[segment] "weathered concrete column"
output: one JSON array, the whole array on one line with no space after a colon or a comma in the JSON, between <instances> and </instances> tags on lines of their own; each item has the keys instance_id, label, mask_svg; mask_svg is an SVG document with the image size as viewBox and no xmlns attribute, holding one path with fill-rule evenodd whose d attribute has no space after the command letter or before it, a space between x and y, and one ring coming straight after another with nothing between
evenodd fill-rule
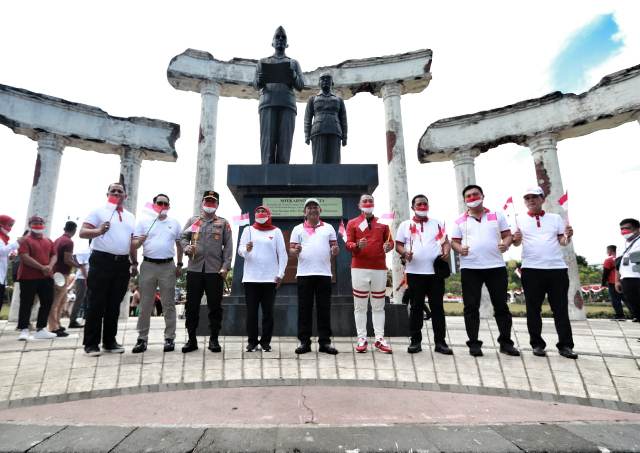
<instances>
[{"instance_id":1,"label":"weathered concrete column","mask_svg":"<svg viewBox=\"0 0 640 453\"><path fill-rule=\"evenodd\" d=\"M391 227L394 235L402 221L409 219L409 202L403 131L401 109L401 85L396 83L384 84L380 91L384 102L387 152L389 198L391 210L396 214ZM403 271L399 255L394 252L392 264L392 277L394 293L392 303L401 303L403 290L396 293L396 289L401 283L403 276Z\"/></svg>"},{"instance_id":2,"label":"weathered concrete column","mask_svg":"<svg viewBox=\"0 0 640 453\"><path fill-rule=\"evenodd\" d=\"M127 194L127 198L124 204L125 208L134 214L136 213L138 192L140 176L141 163L144 156L144 153L138 150L133 150L126 147L121 153L120 178L120 182L124 184Z\"/></svg>"},{"instance_id":3,"label":"weathered concrete column","mask_svg":"<svg viewBox=\"0 0 640 453\"><path fill-rule=\"evenodd\" d=\"M197 163L193 209L194 215L199 214L203 191L210 189L214 189L217 125L217 119L218 103L220 92L220 84L216 82L208 82L202 84L200 92L202 100L201 105L201 118L199 131Z\"/></svg>"},{"instance_id":4,"label":"weathered concrete column","mask_svg":"<svg viewBox=\"0 0 640 453\"><path fill-rule=\"evenodd\" d=\"M27 219L34 215L38 215L44 219L46 227L45 234L49 236L55 203L55 198L57 191L57 186L62 155L65 145L64 140L53 134L44 133L38 136L38 152L35 166L32 186L27 214Z\"/></svg>"},{"instance_id":5,"label":"weathered concrete column","mask_svg":"<svg viewBox=\"0 0 640 453\"><path fill-rule=\"evenodd\" d=\"M554 134L542 134L529 139L527 143L533 157L538 185L544 190L546 197L543 207L546 211L559 214L566 220L567 214L557 201L564 194L557 152L557 142ZM586 319L586 312L583 304L583 300L579 290L580 282L577 262L573 242L562 248L565 260L568 266L570 283L569 292L569 315L571 320L579 320ZM576 304L583 307L579 309Z\"/></svg>"},{"instance_id":6,"label":"weathered concrete column","mask_svg":"<svg viewBox=\"0 0 640 453\"><path fill-rule=\"evenodd\" d=\"M462 195L462 191L467 185L476 183L475 170L475 159L481 152L476 149L472 149L457 152L453 155L452 160L454 167L455 174L458 205L458 213L465 212L466 208ZM480 313L481 318L489 318L493 317L493 307L490 300L487 288L483 284L482 291ZM460 265L458 256L456 260L456 265Z\"/></svg>"}]
</instances>

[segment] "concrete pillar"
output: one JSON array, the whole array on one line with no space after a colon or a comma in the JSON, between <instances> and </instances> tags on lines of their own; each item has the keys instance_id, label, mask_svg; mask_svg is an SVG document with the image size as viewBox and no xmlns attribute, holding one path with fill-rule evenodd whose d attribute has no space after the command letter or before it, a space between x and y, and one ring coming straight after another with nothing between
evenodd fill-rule
<instances>
[{"instance_id":1,"label":"concrete pillar","mask_svg":"<svg viewBox=\"0 0 640 453\"><path fill-rule=\"evenodd\" d=\"M201 118L199 132L197 164L194 195L193 210L194 215L199 214L203 191L207 190L214 189L217 125L217 121L218 103L220 91L220 84L215 82L202 83L201 90Z\"/></svg>"},{"instance_id":2,"label":"concrete pillar","mask_svg":"<svg viewBox=\"0 0 640 453\"><path fill-rule=\"evenodd\" d=\"M530 138L527 142L533 157L538 185L544 190L546 197L543 207L546 211L559 214L566 220L567 215L563 208L559 205L558 200L564 192L557 153L557 140L552 134L545 134ZM570 282L569 293L569 314L571 320L581 320L586 319L586 311L583 305L583 299L579 290L580 282L577 262L573 242L562 248L565 260L568 266ZM581 305L581 309L576 304Z\"/></svg>"},{"instance_id":3,"label":"concrete pillar","mask_svg":"<svg viewBox=\"0 0 640 453\"><path fill-rule=\"evenodd\" d=\"M124 207L135 215L137 207L137 200L140 176L140 172L143 155L141 151L126 148L121 153L120 178L120 183L124 184L127 194L127 198L124 203Z\"/></svg>"},{"instance_id":4,"label":"concrete pillar","mask_svg":"<svg viewBox=\"0 0 640 453\"><path fill-rule=\"evenodd\" d=\"M388 171L388 181L390 206L395 215L394 221L391 227L394 235L402 221L409 219L409 202L404 143L401 109L401 86L396 83L385 84L381 89L381 94L384 101ZM401 303L403 290L396 293L396 289L401 283L403 276L403 270L398 253L394 253L392 261L393 303Z\"/></svg>"},{"instance_id":5,"label":"concrete pillar","mask_svg":"<svg viewBox=\"0 0 640 453\"><path fill-rule=\"evenodd\" d=\"M37 215L43 218L46 224L45 235L49 236L55 203L55 196L57 192L57 186L62 155L65 144L61 138L53 134L49 134L43 133L38 138L38 152L35 166L32 186L27 214L27 223L30 216Z\"/></svg>"},{"instance_id":6,"label":"concrete pillar","mask_svg":"<svg viewBox=\"0 0 640 453\"><path fill-rule=\"evenodd\" d=\"M456 182L458 208L459 214L467 210L462 195L462 191L467 185L476 183L475 170L475 159L481 152L476 149L470 149L457 152L453 155L452 160L454 167ZM493 317L493 307L491 303L487 288L483 284L482 291L480 313L480 318L489 318ZM456 265L459 265L459 259L456 259Z\"/></svg>"}]
</instances>

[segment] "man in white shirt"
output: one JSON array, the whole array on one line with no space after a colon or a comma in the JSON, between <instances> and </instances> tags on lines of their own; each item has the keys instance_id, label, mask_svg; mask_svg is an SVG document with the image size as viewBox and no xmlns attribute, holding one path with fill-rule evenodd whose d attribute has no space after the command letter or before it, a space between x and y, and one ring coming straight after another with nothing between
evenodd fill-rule
<instances>
[{"instance_id":1,"label":"man in white shirt","mask_svg":"<svg viewBox=\"0 0 640 453\"><path fill-rule=\"evenodd\" d=\"M568 315L568 300L569 280L567 266L560 247L568 245L573 234L573 228L565 223L560 215L546 212L541 208L546 198L544 192L540 187L534 187L527 190L524 195L525 204L528 210L527 216L520 219L517 230L513 236L513 246L523 246L522 256L521 277L525 298L528 330L534 355L544 357L546 344L541 335L542 328L541 307L546 295L552 311L558 338L557 347L561 356L572 359L577 359L578 355L572 351L574 346L571 327Z\"/></svg>"},{"instance_id":2,"label":"man in white shirt","mask_svg":"<svg viewBox=\"0 0 640 453\"><path fill-rule=\"evenodd\" d=\"M295 349L296 354L303 354L311 351L311 343L313 308L315 302L316 306L319 352L335 355L339 352L331 345L331 257L338 255L339 251L335 229L329 224L323 222L320 218L321 208L318 200L314 198L305 200L304 209L305 221L293 228L290 239L290 254L298 259L297 273L298 301L298 337L301 344Z\"/></svg>"},{"instance_id":3,"label":"man in white shirt","mask_svg":"<svg viewBox=\"0 0 640 453\"><path fill-rule=\"evenodd\" d=\"M519 351L514 347L511 338L512 318L507 303L508 276L502 254L511 246L512 236L508 223L501 213L493 212L483 207L484 194L481 187L473 184L463 188L462 195L468 209L455 222L452 232L452 247L460 256L461 279L463 296L465 326L469 340L467 342L470 354L475 357L482 356L482 341L478 340L478 334L480 321L479 312L482 285L486 284L494 310L494 315L500 333L497 340L500 345L500 352L512 356L520 356Z\"/></svg>"},{"instance_id":4,"label":"man in white shirt","mask_svg":"<svg viewBox=\"0 0 640 453\"><path fill-rule=\"evenodd\" d=\"M446 260L450 252L450 246L443 225L439 221L428 216L429 206L427 197L421 194L413 197L412 202L414 217L401 223L396 234L396 251L405 259L408 289L411 293L410 306L410 328L411 342L407 352L416 353L421 351L422 332L425 297L427 297L432 317L432 323L434 334L435 351L447 355L454 354L446 342L446 324L443 303L445 285L444 278L435 275L434 262L438 256Z\"/></svg>"},{"instance_id":5,"label":"man in white shirt","mask_svg":"<svg viewBox=\"0 0 640 453\"><path fill-rule=\"evenodd\" d=\"M640 251L640 222L636 219L632 218L628 218L620 221L620 228L621 234L625 240L625 249L621 256L619 270L617 273L615 287L618 292L622 292L636 322L640 319L640 264L632 261L631 254L638 255Z\"/></svg>"},{"instance_id":6,"label":"man in white shirt","mask_svg":"<svg viewBox=\"0 0 640 453\"><path fill-rule=\"evenodd\" d=\"M83 341L85 353L90 356L97 356L101 354L100 343L102 339L103 352L112 353L123 353L124 349L116 340L120 304L127 290L130 275L137 273L137 263L135 259L135 250L130 247L135 225L135 219L132 213L123 208L123 203L126 198L126 192L122 183L114 183L109 186L107 195L108 201L88 215L82 226L79 236L84 239L92 239L92 249L88 279L89 295Z\"/></svg>"},{"instance_id":7,"label":"man in white shirt","mask_svg":"<svg viewBox=\"0 0 640 453\"><path fill-rule=\"evenodd\" d=\"M158 194L153 199L153 208L155 216L147 216L137 222L134 233L133 246L136 250L141 246L143 247L143 261L140 267L139 284L140 298L138 321L137 325L138 335L137 343L132 350L133 354L146 351L147 347L151 315L154 308L154 301L157 287L159 289L163 315L165 320L164 345L164 352L175 351L176 321L175 294L176 278L181 273L183 250L180 242L182 229L178 221L167 216L170 205L169 197L164 194ZM177 253L177 264L173 259Z\"/></svg>"}]
</instances>

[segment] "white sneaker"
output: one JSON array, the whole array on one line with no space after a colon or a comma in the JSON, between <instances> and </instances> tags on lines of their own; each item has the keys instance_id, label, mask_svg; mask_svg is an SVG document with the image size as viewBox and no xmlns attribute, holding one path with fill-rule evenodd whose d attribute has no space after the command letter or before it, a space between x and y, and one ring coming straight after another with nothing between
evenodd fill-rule
<instances>
[{"instance_id":1,"label":"white sneaker","mask_svg":"<svg viewBox=\"0 0 640 453\"><path fill-rule=\"evenodd\" d=\"M33 336L34 339L44 340L47 339L52 339L57 337L58 336L54 333L50 332L46 329L45 328L38 330Z\"/></svg>"},{"instance_id":2,"label":"white sneaker","mask_svg":"<svg viewBox=\"0 0 640 453\"><path fill-rule=\"evenodd\" d=\"M22 329L20 332L18 339L18 341L27 341L29 337L30 332L29 329Z\"/></svg>"}]
</instances>

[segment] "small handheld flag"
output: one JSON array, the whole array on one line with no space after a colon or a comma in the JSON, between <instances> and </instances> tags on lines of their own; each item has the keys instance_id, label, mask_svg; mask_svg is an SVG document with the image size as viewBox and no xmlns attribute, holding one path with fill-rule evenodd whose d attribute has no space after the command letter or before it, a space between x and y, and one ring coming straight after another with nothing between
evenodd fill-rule
<instances>
[{"instance_id":1,"label":"small handheld flag","mask_svg":"<svg viewBox=\"0 0 640 453\"><path fill-rule=\"evenodd\" d=\"M342 238L345 243L346 243L347 239L347 234L345 226L343 220L341 220L339 226L338 232L339 234Z\"/></svg>"},{"instance_id":2,"label":"small handheld flag","mask_svg":"<svg viewBox=\"0 0 640 453\"><path fill-rule=\"evenodd\" d=\"M250 224L249 213L241 213L241 215L237 216L233 216L232 219L235 225L238 226L245 226Z\"/></svg>"},{"instance_id":3,"label":"small handheld flag","mask_svg":"<svg viewBox=\"0 0 640 453\"><path fill-rule=\"evenodd\" d=\"M566 214L566 224L568 225L570 224L569 220L568 209L568 191L566 191L558 200L559 205L563 208Z\"/></svg>"},{"instance_id":4,"label":"small handheld flag","mask_svg":"<svg viewBox=\"0 0 640 453\"><path fill-rule=\"evenodd\" d=\"M393 211L389 212L381 214L380 218L379 218L381 223L383 223L387 224L392 223L395 218L395 213L396 212Z\"/></svg>"}]
</instances>

